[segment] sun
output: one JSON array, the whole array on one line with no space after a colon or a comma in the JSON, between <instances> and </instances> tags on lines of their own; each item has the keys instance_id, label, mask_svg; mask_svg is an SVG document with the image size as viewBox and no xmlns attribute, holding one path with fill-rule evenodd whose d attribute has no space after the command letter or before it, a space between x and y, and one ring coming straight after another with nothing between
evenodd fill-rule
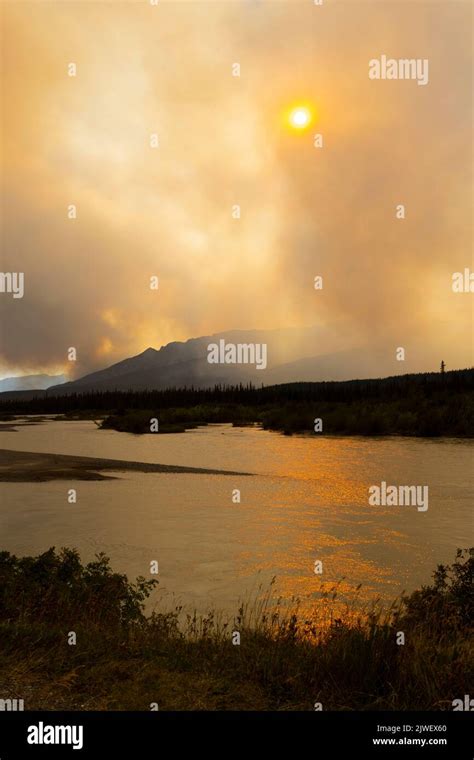
<instances>
[{"instance_id":1,"label":"sun","mask_svg":"<svg viewBox=\"0 0 474 760\"><path fill-rule=\"evenodd\" d=\"M291 109L289 113L289 123L292 128L300 130L304 129L310 125L312 120L312 114L309 108L305 106L298 106Z\"/></svg>"}]
</instances>

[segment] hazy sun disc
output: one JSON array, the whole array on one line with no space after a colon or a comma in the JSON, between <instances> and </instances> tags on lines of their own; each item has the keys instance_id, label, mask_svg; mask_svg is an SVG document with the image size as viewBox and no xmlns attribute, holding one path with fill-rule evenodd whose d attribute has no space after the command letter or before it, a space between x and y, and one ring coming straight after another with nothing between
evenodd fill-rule
<instances>
[{"instance_id":1,"label":"hazy sun disc","mask_svg":"<svg viewBox=\"0 0 474 760\"><path fill-rule=\"evenodd\" d=\"M290 112L289 119L291 126L296 129L303 129L309 125L311 121L311 113L309 109L305 107L297 107Z\"/></svg>"}]
</instances>

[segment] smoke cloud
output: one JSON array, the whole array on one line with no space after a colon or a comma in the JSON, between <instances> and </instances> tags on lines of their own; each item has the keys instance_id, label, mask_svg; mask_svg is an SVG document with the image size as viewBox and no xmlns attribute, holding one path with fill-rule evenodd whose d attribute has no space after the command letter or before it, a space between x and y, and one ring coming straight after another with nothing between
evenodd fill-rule
<instances>
[{"instance_id":1,"label":"smoke cloud","mask_svg":"<svg viewBox=\"0 0 474 760\"><path fill-rule=\"evenodd\" d=\"M4 2L2 7L3 53L1 77L3 88L2 144L4 169L2 211L2 271L25 273L24 298L1 293L1 372L63 372L78 376L154 346L231 329L323 326L348 336L348 344L417 345L416 367L423 370L433 354L448 360L449 368L471 365L472 296L451 291L452 273L471 266L472 226L471 82L470 6L464 3L382 3L353 1L315 5L308 2L142 2ZM381 56L429 59L429 83L421 88L416 81L373 81L368 76L369 60ZM308 132L289 130L283 116L291 104L310 103L316 117ZM66 350L75 346L79 360L72 371ZM404 204L407 218L396 219L396 207ZM150 277L159 276L159 290L150 290ZM314 148L315 133L323 135L323 148ZM323 290L314 290L315 276L323 276ZM77 219L67 218L71 203L77 208ZM150 148L151 134L158 135L159 148ZM76 77L67 76L70 62L77 66ZM240 77L232 76L232 64L240 63ZM232 216L234 206L240 206L240 220ZM308 346L305 354L318 353L317 346Z\"/></svg>"}]
</instances>

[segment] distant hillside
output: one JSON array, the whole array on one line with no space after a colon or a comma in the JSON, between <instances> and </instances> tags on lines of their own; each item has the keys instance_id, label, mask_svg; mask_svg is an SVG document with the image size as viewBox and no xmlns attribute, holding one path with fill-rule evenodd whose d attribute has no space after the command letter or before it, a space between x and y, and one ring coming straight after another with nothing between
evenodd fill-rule
<instances>
[{"instance_id":1,"label":"distant hillside","mask_svg":"<svg viewBox=\"0 0 474 760\"><path fill-rule=\"evenodd\" d=\"M175 387L209 388L219 384L231 385L250 382L256 385L271 385L291 382L345 380L352 378L381 377L414 370L419 353L413 345L407 352L407 361L397 362L395 355L395 346L385 344L381 346L355 346L350 337L338 332L336 328L311 327L274 330L233 331L191 339L185 342L172 342L157 350L151 347L136 356L126 359L106 368L86 375L74 381L50 388L47 393L64 394L119 390L123 391L162 390ZM258 370L253 364L209 364L208 359L208 345L221 342L227 344L266 344L267 367ZM428 366L416 367L417 371L439 366L440 358L436 357Z\"/></svg>"},{"instance_id":2,"label":"distant hillside","mask_svg":"<svg viewBox=\"0 0 474 760\"><path fill-rule=\"evenodd\" d=\"M341 338L324 328L306 328L304 329L233 331L195 338L182 342L169 343L158 350L150 347L138 355L124 360L104 369L89 374L59 387L52 388L52 392L67 393L100 390L130 390L163 389L174 387L211 387L216 384L253 383L260 384L303 379L299 376L298 360L312 351L323 354L330 346L334 352L341 346ZM222 340L227 344L265 344L267 348L267 368L257 370L255 365L245 364L209 364L208 359L208 346ZM342 372L342 365L346 363L346 371L352 376L342 354L335 357L334 362L337 367L336 376ZM288 364L288 372L283 368ZM314 365L313 371L318 371Z\"/></svg>"},{"instance_id":3,"label":"distant hillside","mask_svg":"<svg viewBox=\"0 0 474 760\"><path fill-rule=\"evenodd\" d=\"M442 357L450 364L449 352L430 357L425 347L417 346L415 342L405 346L406 356L404 361L396 361L395 344L356 345L351 335L346 334L335 325L330 328L319 326L270 330L236 330L190 339L184 342L172 342L157 349L150 347L139 354L69 382L62 382L65 378L42 375L8 379L0 382L1 400L16 398L18 393L45 392L47 396L94 392L164 390L172 388L212 388L217 385L253 384L266 386L296 382L345 381L354 378L381 377L438 369ZM255 363L208 363L208 345L221 343L225 345L265 346L265 368L257 368Z\"/></svg>"},{"instance_id":4,"label":"distant hillside","mask_svg":"<svg viewBox=\"0 0 474 760\"><path fill-rule=\"evenodd\" d=\"M0 381L0 393L5 392L24 391L37 389L41 390L64 383L66 379L64 375L54 375L40 374L38 375L29 375L6 378Z\"/></svg>"}]
</instances>

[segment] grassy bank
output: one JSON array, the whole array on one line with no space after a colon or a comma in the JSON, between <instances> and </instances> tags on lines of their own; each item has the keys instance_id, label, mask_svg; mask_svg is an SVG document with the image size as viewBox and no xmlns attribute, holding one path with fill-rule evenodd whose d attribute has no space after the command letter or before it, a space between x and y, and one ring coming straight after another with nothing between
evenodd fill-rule
<instances>
[{"instance_id":1,"label":"grassy bank","mask_svg":"<svg viewBox=\"0 0 474 760\"><path fill-rule=\"evenodd\" d=\"M132 585L125 576L113 573L104 555L84 567L74 550L50 551L38 557L17 558L3 551L0 555L0 698L24 698L26 709L115 709L148 710L153 702L163 710L223 710L242 709L267 710L312 710L319 701L324 710L369 709L452 709L452 700L469 693L472 683L473 567L473 551L459 553L453 566L437 568L432 584L393 604L389 610L349 619L336 619L323 631L316 620L299 619L297 614L281 613L265 601L251 609L242 606L233 622L223 623L212 613L205 618L189 617L180 625L177 613L144 615L144 603L155 583L140 578ZM405 645L396 645L397 633L405 633ZM233 631L240 632L240 645L232 645ZM67 644L70 632L76 633L76 645Z\"/></svg>"}]
</instances>

